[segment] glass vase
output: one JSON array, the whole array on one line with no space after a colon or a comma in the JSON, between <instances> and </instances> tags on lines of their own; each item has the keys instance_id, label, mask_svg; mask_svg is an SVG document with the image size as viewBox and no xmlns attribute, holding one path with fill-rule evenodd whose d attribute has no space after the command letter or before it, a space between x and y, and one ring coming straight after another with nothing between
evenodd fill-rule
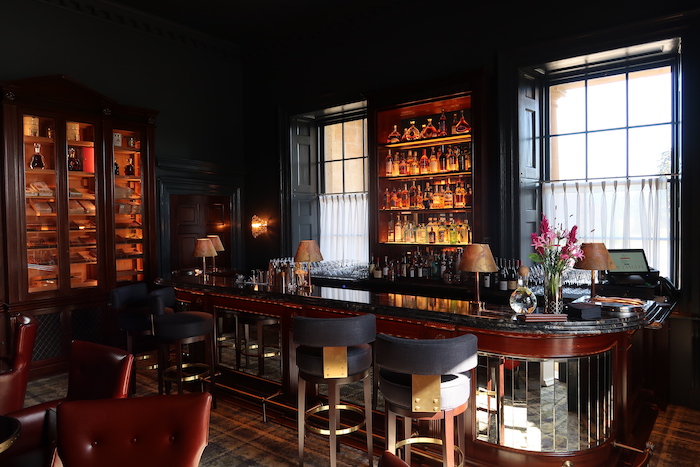
<instances>
[{"instance_id":1,"label":"glass vase","mask_svg":"<svg viewBox=\"0 0 700 467\"><path fill-rule=\"evenodd\" d=\"M562 272L550 271L544 271L544 313L548 313L559 314L563 313Z\"/></svg>"}]
</instances>

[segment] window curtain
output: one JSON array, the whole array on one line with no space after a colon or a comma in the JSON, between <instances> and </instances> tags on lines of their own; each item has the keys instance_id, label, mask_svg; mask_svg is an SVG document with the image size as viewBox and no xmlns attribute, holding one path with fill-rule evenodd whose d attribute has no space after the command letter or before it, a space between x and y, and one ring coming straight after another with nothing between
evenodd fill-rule
<instances>
[{"instance_id":1,"label":"window curtain","mask_svg":"<svg viewBox=\"0 0 700 467\"><path fill-rule=\"evenodd\" d=\"M368 198L366 193L354 193L350 194L327 194L319 196L320 218L320 247L324 260L345 260L368 261L369 256L368 221Z\"/></svg>"},{"instance_id":2,"label":"window curtain","mask_svg":"<svg viewBox=\"0 0 700 467\"><path fill-rule=\"evenodd\" d=\"M608 249L643 248L650 266L659 270L662 276L670 276L670 212L669 179L665 177L651 178L606 180L571 182L543 182L543 211L554 225L569 229L577 224L579 237L584 242L603 242Z\"/></svg>"}]
</instances>

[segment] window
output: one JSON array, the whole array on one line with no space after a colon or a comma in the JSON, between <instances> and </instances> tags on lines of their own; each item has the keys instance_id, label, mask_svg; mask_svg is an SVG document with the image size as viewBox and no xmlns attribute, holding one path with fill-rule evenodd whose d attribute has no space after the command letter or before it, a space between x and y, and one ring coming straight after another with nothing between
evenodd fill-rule
<instances>
[{"instance_id":1,"label":"window","mask_svg":"<svg viewBox=\"0 0 700 467\"><path fill-rule=\"evenodd\" d=\"M578 225L581 238L586 242L604 242L608 248L644 248L651 266L659 270L662 276L677 280L678 226L680 172L678 134L678 87L677 42L666 41L639 47L645 52L633 57L626 48L624 57L614 51L602 55L606 60L592 61L590 56L582 64L550 71L545 84L545 172L542 187L543 212L551 219L569 228L574 224Z\"/></svg>"},{"instance_id":2,"label":"window","mask_svg":"<svg viewBox=\"0 0 700 467\"><path fill-rule=\"evenodd\" d=\"M363 114L350 119L342 118L340 122L330 118L322 123L322 151L319 162L323 168L319 171L322 175L321 192L319 196L320 249L325 260L351 260L366 261L369 255L368 236L368 198L367 121Z\"/></svg>"}]
</instances>

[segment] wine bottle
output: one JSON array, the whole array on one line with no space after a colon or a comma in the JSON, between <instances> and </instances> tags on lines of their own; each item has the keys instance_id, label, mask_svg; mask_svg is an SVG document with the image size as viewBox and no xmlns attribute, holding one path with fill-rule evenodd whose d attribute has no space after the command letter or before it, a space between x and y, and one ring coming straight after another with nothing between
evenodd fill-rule
<instances>
[{"instance_id":1,"label":"wine bottle","mask_svg":"<svg viewBox=\"0 0 700 467\"><path fill-rule=\"evenodd\" d=\"M515 260L508 260L508 264L507 275L508 279L507 284L507 289L512 291L517 288L517 279L518 281L517 274L515 264Z\"/></svg>"},{"instance_id":2,"label":"wine bottle","mask_svg":"<svg viewBox=\"0 0 700 467\"><path fill-rule=\"evenodd\" d=\"M501 257L501 263L499 271L499 290L504 291L508 291L508 273L506 265L506 259Z\"/></svg>"}]
</instances>

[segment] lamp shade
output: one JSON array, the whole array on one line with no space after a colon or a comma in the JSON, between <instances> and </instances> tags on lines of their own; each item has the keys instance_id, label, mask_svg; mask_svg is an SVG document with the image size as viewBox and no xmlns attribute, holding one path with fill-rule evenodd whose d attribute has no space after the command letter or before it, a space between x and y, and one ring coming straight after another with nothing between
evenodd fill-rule
<instances>
[{"instance_id":1,"label":"lamp shade","mask_svg":"<svg viewBox=\"0 0 700 467\"><path fill-rule=\"evenodd\" d=\"M458 270L472 272L495 272L499 270L495 263L492 253L488 244L468 244L465 248L458 266Z\"/></svg>"},{"instance_id":2,"label":"lamp shade","mask_svg":"<svg viewBox=\"0 0 700 467\"><path fill-rule=\"evenodd\" d=\"M294 259L295 262L314 262L323 260L318 244L315 240L304 240L299 243Z\"/></svg>"},{"instance_id":3,"label":"lamp shade","mask_svg":"<svg viewBox=\"0 0 700 467\"><path fill-rule=\"evenodd\" d=\"M207 235L207 236L211 241L213 245L216 252L226 251L223 245L219 236L217 235Z\"/></svg>"},{"instance_id":4,"label":"lamp shade","mask_svg":"<svg viewBox=\"0 0 700 467\"><path fill-rule=\"evenodd\" d=\"M213 257L218 255L213 244L210 238L201 238L197 239L193 253L193 257Z\"/></svg>"},{"instance_id":5,"label":"lamp shade","mask_svg":"<svg viewBox=\"0 0 700 467\"><path fill-rule=\"evenodd\" d=\"M582 260L577 262L573 267L577 269L592 270L614 270L616 267L607 249L603 243L583 243L581 246L584 256Z\"/></svg>"}]
</instances>

